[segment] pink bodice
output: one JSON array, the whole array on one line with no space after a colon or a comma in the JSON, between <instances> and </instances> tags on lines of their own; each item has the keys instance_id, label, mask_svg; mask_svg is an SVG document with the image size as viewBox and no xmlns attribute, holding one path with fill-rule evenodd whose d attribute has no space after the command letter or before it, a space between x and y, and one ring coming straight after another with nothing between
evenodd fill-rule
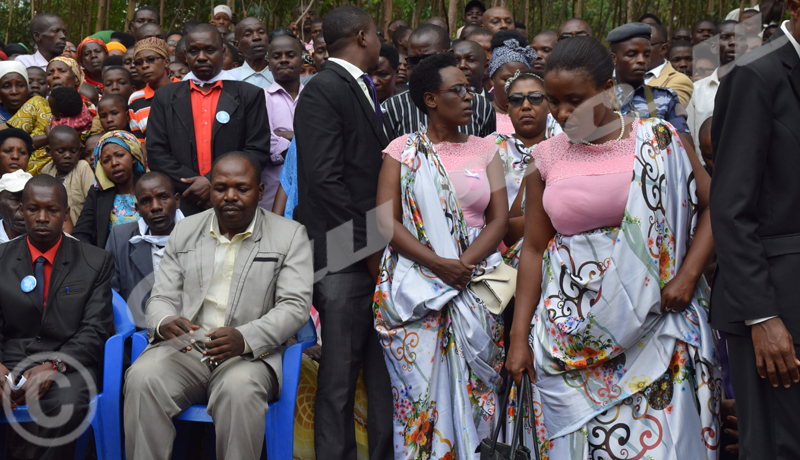
<instances>
[{"instance_id":1,"label":"pink bodice","mask_svg":"<svg viewBox=\"0 0 800 460\"><path fill-rule=\"evenodd\" d=\"M467 226L475 228L482 228L485 224L484 214L490 200L491 191L487 175L486 168L496 154L498 149L493 136L482 138L470 135L467 143L456 143L442 142L434 145L437 153L450 178L459 200ZM390 143L383 152L400 161L407 142L408 135L403 135Z\"/></svg>"},{"instance_id":2,"label":"pink bodice","mask_svg":"<svg viewBox=\"0 0 800 460\"><path fill-rule=\"evenodd\" d=\"M629 137L618 141L610 141L598 146L571 143L567 135L563 133L541 143L532 152L537 166L546 185L543 197L543 205L555 229L563 235L574 235L597 228L621 225L629 192L635 155L636 133L635 128Z\"/></svg>"}]
</instances>

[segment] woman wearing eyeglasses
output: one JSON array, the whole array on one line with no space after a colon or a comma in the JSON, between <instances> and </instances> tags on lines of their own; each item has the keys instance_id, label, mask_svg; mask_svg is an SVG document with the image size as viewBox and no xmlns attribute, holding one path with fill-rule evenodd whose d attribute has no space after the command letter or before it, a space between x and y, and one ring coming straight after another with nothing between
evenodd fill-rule
<instances>
[{"instance_id":1,"label":"woman wearing eyeglasses","mask_svg":"<svg viewBox=\"0 0 800 460\"><path fill-rule=\"evenodd\" d=\"M144 89L133 93L129 100L129 114L131 122L131 132L144 146L146 127L153 96L156 90L172 82L169 69L169 45L162 39L155 37L150 37L137 42L134 51L134 64L137 73L146 84Z\"/></svg>"},{"instance_id":2,"label":"woman wearing eyeglasses","mask_svg":"<svg viewBox=\"0 0 800 460\"><path fill-rule=\"evenodd\" d=\"M514 134L514 127L508 114L508 102L505 91L505 85L508 79L518 72L529 71L537 56L535 50L529 46L527 39L520 32L513 30L504 30L495 34L491 40L492 56L489 67L489 75L493 85L494 99L493 103L496 114L496 127L497 133L509 135Z\"/></svg>"},{"instance_id":3,"label":"woman wearing eyeglasses","mask_svg":"<svg viewBox=\"0 0 800 460\"><path fill-rule=\"evenodd\" d=\"M489 313L484 304L467 286L476 275L490 272L503 263L497 248L507 228L508 208L503 171L493 136L484 139L459 133L458 128L472 121L472 97L468 82L451 52L425 58L412 72L409 83L411 100L428 116L428 128L396 139L386 149L377 192L379 230L390 242L383 255L373 310L391 379L395 402L393 423L395 459L472 459L481 439L489 435L494 419L503 358L503 327L499 317Z\"/></svg>"},{"instance_id":4,"label":"woman wearing eyeglasses","mask_svg":"<svg viewBox=\"0 0 800 460\"><path fill-rule=\"evenodd\" d=\"M543 452L551 459L572 460L591 458L716 459L720 445L719 415L722 381L715 342L707 317L709 288L701 275L714 245L707 209L709 178L694 155L687 154L674 127L661 119L627 119L613 108L613 61L606 48L593 37L577 37L559 42L547 59L544 87L551 112L565 132L539 144L532 152L537 169L526 176L526 219L519 266L514 318L506 367L518 385L524 371L536 377L536 430L526 424L527 435L537 436Z\"/></svg>"}]
</instances>

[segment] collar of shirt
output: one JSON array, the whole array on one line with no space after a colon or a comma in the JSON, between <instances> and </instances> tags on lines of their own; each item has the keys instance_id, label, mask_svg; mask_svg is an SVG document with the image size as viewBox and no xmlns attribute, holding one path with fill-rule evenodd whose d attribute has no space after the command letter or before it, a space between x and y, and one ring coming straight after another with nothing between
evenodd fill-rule
<instances>
[{"instance_id":1,"label":"collar of shirt","mask_svg":"<svg viewBox=\"0 0 800 460\"><path fill-rule=\"evenodd\" d=\"M204 86L206 84L212 83L223 80L236 80L229 72L222 70L220 73L210 79L211 80L205 81L201 80L195 76L193 72L191 72L184 77L182 81L191 81L200 86Z\"/></svg>"},{"instance_id":2,"label":"collar of shirt","mask_svg":"<svg viewBox=\"0 0 800 460\"><path fill-rule=\"evenodd\" d=\"M370 103L373 104L372 98L369 90L363 78L362 77L366 74L362 70L353 64L348 61L342 59L336 58L329 58L328 61L336 63L344 68L355 80L357 82Z\"/></svg>"},{"instance_id":3,"label":"collar of shirt","mask_svg":"<svg viewBox=\"0 0 800 460\"><path fill-rule=\"evenodd\" d=\"M225 244L240 241L252 236L255 226L257 214L253 218L244 232L237 234L230 240L222 234L219 228L218 222L216 214L214 213L209 231L212 236L217 240L218 244L221 243Z\"/></svg>"},{"instance_id":4,"label":"collar of shirt","mask_svg":"<svg viewBox=\"0 0 800 460\"><path fill-rule=\"evenodd\" d=\"M615 86L615 90L619 104L623 106L629 103L633 100L637 93L644 90L644 84L643 84L626 94L624 90L622 85L614 79ZM625 84L624 86L627 88L634 88L630 85Z\"/></svg>"},{"instance_id":5,"label":"collar of shirt","mask_svg":"<svg viewBox=\"0 0 800 460\"><path fill-rule=\"evenodd\" d=\"M154 96L155 92L150 86L148 82L143 90L144 92L144 98L149 100L150 99Z\"/></svg>"},{"instance_id":6,"label":"collar of shirt","mask_svg":"<svg viewBox=\"0 0 800 460\"><path fill-rule=\"evenodd\" d=\"M167 242L169 235L154 235L148 234L149 228L144 219L140 219L136 222L138 223L139 234L132 237L129 241L131 244L135 244L141 241L143 241L160 246L164 246ZM185 217L179 208L175 215L174 223L178 222Z\"/></svg>"},{"instance_id":7,"label":"collar of shirt","mask_svg":"<svg viewBox=\"0 0 800 460\"><path fill-rule=\"evenodd\" d=\"M663 63L647 72L645 76L645 83L647 83L650 79L659 78L661 73L667 65L668 61L665 59Z\"/></svg>"},{"instance_id":8,"label":"collar of shirt","mask_svg":"<svg viewBox=\"0 0 800 460\"><path fill-rule=\"evenodd\" d=\"M793 35L788 29L788 25L789 21L784 21L781 27L784 33L788 38L798 55L800 55L800 45Z\"/></svg>"},{"instance_id":9,"label":"collar of shirt","mask_svg":"<svg viewBox=\"0 0 800 460\"><path fill-rule=\"evenodd\" d=\"M270 94L283 93L290 98L292 98L287 91L276 81L271 84L265 91ZM298 90L298 98L304 87L305 86L301 83ZM294 99L295 102L298 99Z\"/></svg>"},{"instance_id":10,"label":"collar of shirt","mask_svg":"<svg viewBox=\"0 0 800 460\"><path fill-rule=\"evenodd\" d=\"M27 67L36 66L46 68L48 62L38 50L35 54L31 55L21 55L16 57L14 61L20 61Z\"/></svg>"},{"instance_id":11,"label":"collar of shirt","mask_svg":"<svg viewBox=\"0 0 800 460\"><path fill-rule=\"evenodd\" d=\"M258 74L270 81L274 78L268 66L260 71L256 71L245 61L242 67L239 68L239 78L241 82L245 80L253 75Z\"/></svg>"},{"instance_id":12,"label":"collar of shirt","mask_svg":"<svg viewBox=\"0 0 800 460\"><path fill-rule=\"evenodd\" d=\"M26 239L29 249L31 256L31 264L35 263L36 259L42 255L50 264L52 266L57 252L63 239L63 235L56 244L47 251L43 253L36 248L32 245L29 238Z\"/></svg>"},{"instance_id":13,"label":"collar of shirt","mask_svg":"<svg viewBox=\"0 0 800 460\"><path fill-rule=\"evenodd\" d=\"M202 96L206 97L213 93L214 89L217 88L221 89L223 85L223 80L217 80L213 85L209 91L205 92L203 91L196 85L194 80L190 80L190 88L191 90L201 94ZM202 83L200 86L203 87Z\"/></svg>"},{"instance_id":14,"label":"collar of shirt","mask_svg":"<svg viewBox=\"0 0 800 460\"><path fill-rule=\"evenodd\" d=\"M1 218L0 220L0 243L4 243L10 241L10 238L9 238L4 226L2 222L3 222Z\"/></svg>"}]
</instances>

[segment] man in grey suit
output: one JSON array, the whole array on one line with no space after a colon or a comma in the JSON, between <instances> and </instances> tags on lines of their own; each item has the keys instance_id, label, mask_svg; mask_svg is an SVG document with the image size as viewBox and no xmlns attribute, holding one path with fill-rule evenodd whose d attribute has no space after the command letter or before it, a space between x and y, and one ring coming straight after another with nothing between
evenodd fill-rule
<instances>
[{"instance_id":1,"label":"man in grey suit","mask_svg":"<svg viewBox=\"0 0 800 460\"><path fill-rule=\"evenodd\" d=\"M151 343L127 372L125 386L125 436L127 459L170 459L175 432L171 419L193 404L206 403L216 428L217 459L260 459L268 403L280 393L282 355L286 343L308 320L312 294L313 268L311 247L304 226L259 208L258 203L264 193L259 162L247 153L233 152L219 157L212 169L210 198L213 209L186 218L177 224L169 239L146 310Z\"/></svg>"},{"instance_id":2,"label":"man in grey suit","mask_svg":"<svg viewBox=\"0 0 800 460\"><path fill-rule=\"evenodd\" d=\"M143 175L138 181L135 188L136 208L141 220L120 225L112 229L105 249L115 257L115 271L111 286L131 305L141 305L141 309L131 308L136 325L141 328L146 327L145 306L155 282L160 262L163 257L167 241L177 222L184 217L179 208L181 195L176 193L172 184L168 177L161 173L152 171Z\"/></svg>"}]
</instances>

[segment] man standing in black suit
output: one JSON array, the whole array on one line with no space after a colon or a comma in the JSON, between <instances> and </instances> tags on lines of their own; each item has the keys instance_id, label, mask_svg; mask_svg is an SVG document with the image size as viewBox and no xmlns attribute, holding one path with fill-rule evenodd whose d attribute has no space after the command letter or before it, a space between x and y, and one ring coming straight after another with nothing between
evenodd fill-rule
<instances>
[{"instance_id":1,"label":"man standing in black suit","mask_svg":"<svg viewBox=\"0 0 800 460\"><path fill-rule=\"evenodd\" d=\"M115 264L110 254L62 233L62 224L69 215L66 189L56 178L42 174L29 180L23 190L22 203L27 235L0 246L0 305L0 373L3 385L7 385L6 376L11 372L16 380L22 374L27 380L20 390L12 392L4 404L20 405L27 404L32 411L37 402L26 396L34 395L46 419L41 419L34 434L43 441L74 435L89 411L90 387L95 385L98 367L113 318L111 284ZM59 460L72 457L70 445L53 447L37 446L34 458ZM43 422L54 423L57 416L66 418L66 422L48 426ZM87 374L78 367L86 368Z\"/></svg>"},{"instance_id":2,"label":"man standing in black suit","mask_svg":"<svg viewBox=\"0 0 800 460\"><path fill-rule=\"evenodd\" d=\"M740 459L800 459L800 439L797 435L800 418L800 376L797 357L800 353L800 308L797 304L797 274L800 270L800 220L796 218L800 203L800 182L797 178L800 163L800 0L788 0L791 20L785 22L765 45L745 55L722 81L717 94L712 129L714 172L710 195L711 216L718 263L712 291L711 316L713 325L726 333L729 357L732 380L738 408Z\"/></svg>"},{"instance_id":3,"label":"man standing in black suit","mask_svg":"<svg viewBox=\"0 0 800 460\"><path fill-rule=\"evenodd\" d=\"M320 363L315 408L315 449L318 460L355 460L357 454L353 419L355 391L359 370L363 368L368 397L368 431L370 460L380 460L392 458L391 420L393 408L389 376L373 322L371 304L376 282L369 270L377 268L377 257L370 266L365 259L367 255L381 251L387 245L378 232L374 213L366 214L375 208L378 177L382 162L382 151L389 143L382 126L382 115L373 83L366 73L378 65L380 42L370 16L358 7L344 6L334 10L324 19L323 32L330 57L324 69L305 86L297 104L294 128L297 145L299 202L295 212L296 219L305 225L314 244L314 263L318 281L314 288L313 305L319 310L325 346Z\"/></svg>"},{"instance_id":4,"label":"man standing in black suit","mask_svg":"<svg viewBox=\"0 0 800 460\"><path fill-rule=\"evenodd\" d=\"M271 136L264 92L251 84L228 80L232 77L222 70L224 50L219 32L210 24L201 24L186 35L186 54L191 73L181 82L164 86L156 91L149 115L146 144L149 167L153 170L164 173L170 178L175 188L183 197L180 208L187 216L209 208L211 166L216 158L230 151L242 151L254 155L263 167L270 163L270 148Z\"/></svg>"}]
</instances>

